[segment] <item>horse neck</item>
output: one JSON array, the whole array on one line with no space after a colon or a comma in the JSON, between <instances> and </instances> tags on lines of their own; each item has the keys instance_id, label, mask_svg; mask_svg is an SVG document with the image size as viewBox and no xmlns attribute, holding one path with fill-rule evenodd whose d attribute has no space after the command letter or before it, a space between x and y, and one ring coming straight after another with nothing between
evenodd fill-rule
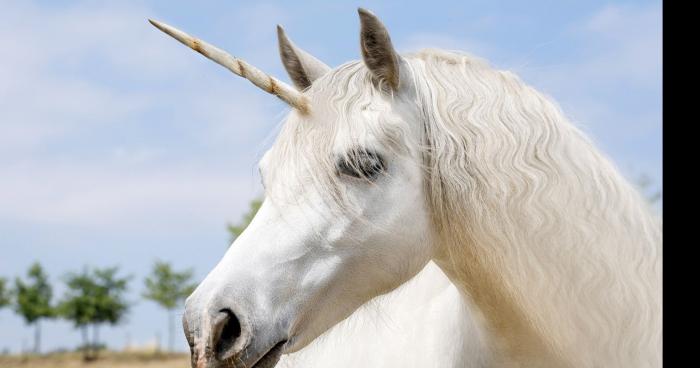
<instances>
[{"instance_id":1,"label":"horse neck","mask_svg":"<svg viewBox=\"0 0 700 368\"><path fill-rule=\"evenodd\" d=\"M553 106L541 101L547 112L544 122L526 121L536 132L530 136L518 137L518 122L507 121L502 124L515 124L499 138L504 145L496 145L498 152L484 153L483 145L488 145L489 134L500 134L486 129L464 140L477 148L467 160L447 160L448 164L430 164L433 177L427 180L439 243L436 261L446 273L474 302L485 318L499 344L516 360L534 366L640 366L655 365L660 355L660 230L647 205L638 193L577 129L565 120ZM533 140L518 147L507 147L509 139ZM541 116L536 112L524 111L522 116ZM489 154L497 158L482 166Z\"/></svg>"}]
</instances>

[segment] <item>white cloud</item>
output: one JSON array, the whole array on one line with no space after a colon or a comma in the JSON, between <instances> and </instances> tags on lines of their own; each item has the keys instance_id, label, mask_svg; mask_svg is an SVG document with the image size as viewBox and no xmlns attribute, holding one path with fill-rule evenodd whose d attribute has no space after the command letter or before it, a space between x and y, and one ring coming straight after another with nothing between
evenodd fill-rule
<instances>
[{"instance_id":1,"label":"white cloud","mask_svg":"<svg viewBox=\"0 0 700 368\"><path fill-rule=\"evenodd\" d=\"M163 167L155 170L151 167L135 167L131 165L113 165L106 167L89 163L67 163L55 162L48 165L41 163L20 164L5 168L0 186L0 220L37 225L61 225L75 227L139 231L145 223L151 231L164 231L176 224L196 226L198 220L209 221L213 218L223 220L237 217L236 208L244 208L251 197L257 194L257 185L251 174L243 177L223 168L214 173L212 167L199 168L192 164Z\"/></svg>"},{"instance_id":2,"label":"white cloud","mask_svg":"<svg viewBox=\"0 0 700 368\"><path fill-rule=\"evenodd\" d=\"M76 132L86 125L115 123L143 110L148 104L148 95L118 88L110 84L118 77L99 73L120 73L119 77L145 79L165 76L182 71L185 65L184 58L176 58L172 49L154 41L156 35L147 26L145 19L147 12L143 10L128 10L117 7L77 7L50 12L26 2L14 2L4 5L0 17L0 41L9 52L3 54L0 64L0 109L3 113L0 123L0 151L6 156L13 154L25 154L51 141Z\"/></svg>"},{"instance_id":3,"label":"white cloud","mask_svg":"<svg viewBox=\"0 0 700 368\"><path fill-rule=\"evenodd\" d=\"M541 74L546 74L554 83L562 85L574 78L578 82L589 84L593 83L614 85L623 82L646 88L660 88L662 59L661 10L658 6L637 7L633 6L617 6L609 5L570 30L570 39L577 45L577 55L573 55L567 63L551 68L545 67Z\"/></svg>"},{"instance_id":4,"label":"white cloud","mask_svg":"<svg viewBox=\"0 0 700 368\"><path fill-rule=\"evenodd\" d=\"M88 2L68 7L47 9L28 2L10 2L0 13L0 42L7 51L0 61L0 221L105 228L135 228L154 219L183 223L201 218L235 219L251 198L259 193L253 169L255 154L262 151L262 145L251 145L251 141L262 138L277 121L273 119L284 105L234 76L221 78L226 72L154 29L146 20L156 13L138 4L111 3L107 5ZM168 130L188 134L192 146L184 149L167 140ZM230 158L219 156L234 152L251 161L237 170ZM199 157L179 161L187 150L198 150ZM159 131L143 137L154 125Z\"/></svg>"}]
</instances>

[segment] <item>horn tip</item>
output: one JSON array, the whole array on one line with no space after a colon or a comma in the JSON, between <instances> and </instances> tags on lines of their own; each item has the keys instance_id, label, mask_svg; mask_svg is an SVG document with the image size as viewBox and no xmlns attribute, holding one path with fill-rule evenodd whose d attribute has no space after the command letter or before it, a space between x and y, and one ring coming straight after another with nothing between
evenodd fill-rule
<instances>
[{"instance_id":1,"label":"horn tip","mask_svg":"<svg viewBox=\"0 0 700 368\"><path fill-rule=\"evenodd\" d=\"M150 18L148 18L148 22L155 27L162 31L165 31L166 26L162 23L157 21Z\"/></svg>"}]
</instances>

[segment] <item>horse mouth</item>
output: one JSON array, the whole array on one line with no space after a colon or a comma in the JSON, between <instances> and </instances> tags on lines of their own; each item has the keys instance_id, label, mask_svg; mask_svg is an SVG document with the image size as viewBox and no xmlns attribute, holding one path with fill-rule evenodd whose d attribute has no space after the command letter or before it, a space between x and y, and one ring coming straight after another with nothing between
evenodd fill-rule
<instances>
[{"instance_id":1,"label":"horse mouth","mask_svg":"<svg viewBox=\"0 0 700 368\"><path fill-rule=\"evenodd\" d=\"M287 341L288 340L282 340L275 345L266 353L257 360L250 368L273 368L277 363L280 359L282 354L283 348Z\"/></svg>"}]
</instances>

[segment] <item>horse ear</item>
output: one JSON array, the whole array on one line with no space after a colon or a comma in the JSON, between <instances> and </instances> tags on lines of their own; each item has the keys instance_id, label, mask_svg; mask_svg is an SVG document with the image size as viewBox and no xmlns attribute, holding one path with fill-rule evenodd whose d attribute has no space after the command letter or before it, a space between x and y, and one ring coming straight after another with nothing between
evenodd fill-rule
<instances>
[{"instance_id":1,"label":"horse ear","mask_svg":"<svg viewBox=\"0 0 700 368\"><path fill-rule=\"evenodd\" d=\"M330 67L296 46L287 36L283 28L279 24L277 28L279 51L282 62L287 72L294 84L299 90L303 90L309 87L315 80L328 72Z\"/></svg>"},{"instance_id":2,"label":"horse ear","mask_svg":"<svg viewBox=\"0 0 700 368\"><path fill-rule=\"evenodd\" d=\"M394 49L388 31L382 22L371 12L360 7L358 11L361 23L360 40L361 51L364 62L375 77L379 80L387 83L394 91L398 91L400 71L399 68L400 63L398 55Z\"/></svg>"}]
</instances>

